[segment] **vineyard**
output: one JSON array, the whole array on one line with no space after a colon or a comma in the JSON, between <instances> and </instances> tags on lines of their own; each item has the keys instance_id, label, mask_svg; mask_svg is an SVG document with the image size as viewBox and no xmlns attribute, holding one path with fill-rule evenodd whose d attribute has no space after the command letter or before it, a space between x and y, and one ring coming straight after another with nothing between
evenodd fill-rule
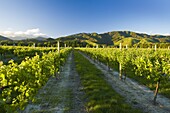
<instances>
[{"instance_id":1,"label":"vineyard","mask_svg":"<svg viewBox=\"0 0 170 113\"><path fill-rule=\"evenodd\" d=\"M3 104L0 106L5 108L7 112L11 112L16 110L16 108L24 109L25 104L30 100L34 101L33 100L34 95L35 95L39 88L41 88L47 81L50 76L52 76L56 75L60 68L60 66L64 64L65 60L66 59L70 49L64 49L60 51L60 53L54 50L55 51L51 51L48 49L38 49L16 48L15 49L11 48L3 48L1 49L2 51L1 56L6 56L9 54L13 54L17 56L18 57L24 57L26 58L20 62L22 63L17 63L16 64L14 60L9 60L7 65L3 65L2 61L1 63L0 70L0 77L1 81L0 82L1 90L5 88L8 88L2 92L2 96L3 100L7 103L7 105ZM37 54L34 57L33 54ZM40 54L42 55L37 55Z\"/></svg>"},{"instance_id":2,"label":"vineyard","mask_svg":"<svg viewBox=\"0 0 170 113\"><path fill-rule=\"evenodd\" d=\"M121 80L123 79L125 80L127 75L129 75L129 77L133 78L143 84L146 85L152 89L154 88L155 84L156 81L157 83L157 90L156 88L157 91L159 87L159 83L162 82L161 87L161 93L165 95L170 98L170 88L169 90L170 84L170 51L168 50L160 50L156 51L151 49L126 49L122 50L116 49L110 49L106 48L108 49L79 49L83 52L84 52L93 59L98 61L102 62L108 66L108 70L109 68L113 68L118 71L119 71L119 76ZM154 103L156 100L156 98L157 92L155 92ZM123 77L124 74L124 79Z\"/></svg>"},{"instance_id":3,"label":"vineyard","mask_svg":"<svg viewBox=\"0 0 170 113\"><path fill-rule=\"evenodd\" d=\"M14 47L2 46L0 49L0 94L0 112L6 112L11 113L15 112L28 113L50 113L66 112L73 113L84 113L88 112L97 113L139 113L143 112L158 113L166 113L170 112L170 51L165 49L160 49L156 50L150 49L141 49L139 48L133 49L99 48L77 48L73 49L69 48L61 48L60 52L57 48L29 47Z\"/></svg>"}]
</instances>

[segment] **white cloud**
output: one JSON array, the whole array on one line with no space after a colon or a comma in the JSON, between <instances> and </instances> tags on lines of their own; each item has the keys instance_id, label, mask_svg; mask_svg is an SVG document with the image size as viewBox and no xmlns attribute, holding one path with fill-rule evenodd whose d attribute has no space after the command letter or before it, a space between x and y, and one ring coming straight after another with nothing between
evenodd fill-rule
<instances>
[{"instance_id":1,"label":"white cloud","mask_svg":"<svg viewBox=\"0 0 170 113\"><path fill-rule=\"evenodd\" d=\"M6 31L2 31L2 33L0 30L0 35L2 35L10 38L16 40L30 38L34 38L39 36L48 37L46 34L42 33L41 33L39 28L34 28L36 29L29 29L25 31L9 31L11 30Z\"/></svg>"},{"instance_id":2,"label":"white cloud","mask_svg":"<svg viewBox=\"0 0 170 113\"><path fill-rule=\"evenodd\" d=\"M40 33L34 33L36 34L32 34L36 37L41 36L46 37L46 34Z\"/></svg>"},{"instance_id":3,"label":"white cloud","mask_svg":"<svg viewBox=\"0 0 170 113\"><path fill-rule=\"evenodd\" d=\"M16 35L20 35L24 34L24 32L20 31L13 33Z\"/></svg>"},{"instance_id":4,"label":"white cloud","mask_svg":"<svg viewBox=\"0 0 170 113\"><path fill-rule=\"evenodd\" d=\"M39 28L35 28L37 29L30 29L25 32L25 34L32 34L39 33L40 32Z\"/></svg>"}]
</instances>

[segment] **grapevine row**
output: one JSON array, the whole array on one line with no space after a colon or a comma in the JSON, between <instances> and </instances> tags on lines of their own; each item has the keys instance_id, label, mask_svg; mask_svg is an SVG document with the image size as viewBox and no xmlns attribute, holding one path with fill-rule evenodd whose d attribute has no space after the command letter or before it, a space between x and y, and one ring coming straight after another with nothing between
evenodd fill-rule
<instances>
[{"instance_id":1,"label":"grapevine row","mask_svg":"<svg viewBox=\"0 0 170 113\"><path fill-rule=\"evenodd\" d=\"M14 46L1 46L0 49L0 53L2 56L8 54L12 54L23 57L23 55L26 56L26 55L29 56L34 56L36 52L37 53L44 52L48 52L54 50L56 50L56 48L51 48L37 47L28 47Z\"/></svg>"},{"instance_id":2,"label":"grapevine row","mask_svg":"<svg viewBox=\"0 0 170 113\"><path fill-rule=\"evenodd\" d=\"M3 64L8 64L8 61L11 59L13 59L15 62L20 63L24 58L30 56L28 57L32 57L36 55L36 54L41 55L42 55L42 52L47 53L50 51L54 51L58 49L54 48L50 48L38 47L29 47L13 46L1 46L0 49L0 60L1 60L5 63Z\"/></svg>"},{"instance_id":3,"label":"grapevine row","mask_svg":"<svg viewBox=\"0 0 170 113\"><path fill-rule=\"evenodd\" d=\"M51 76L55 75L57 71L59 71L60 66L63 65L67 57L70 50L71 49L61 49L60 54L57 52L42 53L44 54L42 56L38 55L37 55L31 58L28 57L19 64L15 63L11 60L8 65L0 65L0 85L3 89L4 85L9 87L5 89L2 91L2 96L4 103L1 102L1 108L4 108L4 111L9 112L16 110L16 108L21 109L23 109L26 104L30 101L34 101L34 97L39 88L41 88L47 81Z\"/></svg>"}]
</instances>

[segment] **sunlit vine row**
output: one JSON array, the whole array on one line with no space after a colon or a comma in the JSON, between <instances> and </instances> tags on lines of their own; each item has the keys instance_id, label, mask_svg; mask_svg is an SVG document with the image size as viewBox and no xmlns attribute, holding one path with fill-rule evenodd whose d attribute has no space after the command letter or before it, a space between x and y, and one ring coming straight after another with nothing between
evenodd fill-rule
<instances>
[{"instance_id":1,"label":"sunlit vine row","mask_svg":"<svg viewBox=\"0 0 170 113\"><path fill-rule=\"evenodd\" d=\"M104 63L109 65L111 67L118 69L119 64L123 65L122 66L122 70L125 70L132 69L135 71L136 75L143 76L144 76L149 79L151 78L155 80L159 80L157 79L164 77L162 78L169 77L170 75L170 51L168 50L159 50L155 51L151 49L124 49L122 50L110 48L97 48L99 49L93 48L81 48L80 51L84 52L91 57L91 58L96 59Z\"/></svg>"},{"instance_id":2,"label":"sunlit vine row","mask_svg":"<svg viewBox=\"0 0 170 113\"><path fill-rule=\"evenodd\" d=\"M4 104L0 106L2 107L7 111L5 112L10 112L14 110L16 110L16 108L21 109L23 109L26 104L30 101L34 101L34 97L39 88L40 88L46 83L49 78L55 74L55 71L59 71L60 66L63 65L66 60L67 57L70 50L71 49L63 49L60 51L60 55L57 51L46 53L42 53L42 56L38 55L35 56L31 58L28 57L23 60L19 65L12 60L8 62L10 63L7 65L0 64L0 86L2 87L6 86L10 87L2 91L2 95L1 95L4 102Z\"/></svg>"}]
</instances>

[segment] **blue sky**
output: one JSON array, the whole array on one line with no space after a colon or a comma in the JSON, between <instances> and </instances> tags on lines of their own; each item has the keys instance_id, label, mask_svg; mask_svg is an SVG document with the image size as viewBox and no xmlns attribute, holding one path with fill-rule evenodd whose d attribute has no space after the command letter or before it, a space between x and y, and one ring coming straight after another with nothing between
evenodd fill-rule
<instances>
[{"instance_id":1,"label":"blue sky","mask_svg":"<svg viewBox=\"0 0 170 113\"><path fill-rule=\"evenodd\" d=\"M86 32L90 33L93 32L102 33L112 31L123 30L127 30L147 33L150 34L170 34L170 0L0 0L0 34L7 35L28 35L33 36L44 35L50 36L55 38L57 37L69 35L82 32Z\"/></svg>"}]
</instances>

